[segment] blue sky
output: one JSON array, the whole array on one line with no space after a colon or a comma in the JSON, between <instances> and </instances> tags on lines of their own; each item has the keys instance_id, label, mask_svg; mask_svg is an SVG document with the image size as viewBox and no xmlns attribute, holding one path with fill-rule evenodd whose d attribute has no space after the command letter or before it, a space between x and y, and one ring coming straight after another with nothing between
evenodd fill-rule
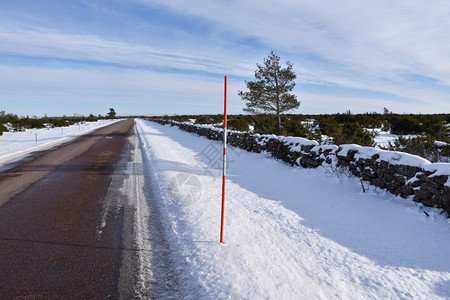
<instances>
[{"instance_id":1,"label":"blue sky","mask_svg":"<svg viewBox=\"0 0 450 300\"><path fill-rule=\"evenodd\" d=\"M253 80L256 67L273 49L283 61L292 61L297 75L295 93L302 104L294 113L321 114L351 111L355 113L382 112L384 107L396 113L450 113L450 1L332 0L303 1L209 0L186 1L178 0L77 0L15 1L1 0L0 5L0 109L21 115L71 115L106 114L112 106L119 115L205 114L223 112L223 75L229 77L229 113L242 113L244 103L237 94L239 90L245 90L245 80Z\"/></svg>"}]
</instances>

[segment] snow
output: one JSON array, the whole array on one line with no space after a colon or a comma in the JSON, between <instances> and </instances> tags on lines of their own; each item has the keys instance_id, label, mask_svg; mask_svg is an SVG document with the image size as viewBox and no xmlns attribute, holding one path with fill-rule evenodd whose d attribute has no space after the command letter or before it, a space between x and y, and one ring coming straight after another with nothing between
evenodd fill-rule
<instances>
[{"instance_id":1,"label":"snow","mask_svg":"<svg viewBox=\"0 0 450 300\"><path fill-rule=\"evenodd\" d=\"M272 134L254 134L254 136L258 138L258 144L264 146L270 139L278 140L282 141L285 145L289 146L290 151L301 152L302 152L301 146L303 145L308 146L313 146L311 147L317 146L320 144L319 143L313 140L309 140L305 138L297 137L291 137L279 136Z\"/></svg>"},{"instance_id":2,"label":"snow","mask_svg":"<svg viewBox=\"0 0 450 300\"><path fill-rule=\"evenodd\" d=\"M399 136L388 131L383 131L383 130L379 128L376 128L372 129L365 129L368 131L376 134L374 140L376 147L380 147L385 148L390 146L390 144L394 144L394 143L398 138ZM407 135L402 135L403 138L414 138L418 136L416 135L411 134Z\"/></svg>"},{"instance_id":3,"label":"snow","mask_svg":"<svg viewBox=\"0 0 450 300\"><path fill-rule=\"evenodd\" d=\"M391 164L396 165L402 165L415 166L423 169L427 171L433 172L432 176L450 175L450 163L433 163L419 156L401 152L389 151L374 148L370 147L365 147L354 144L340 145L340 147L342 150L337 153L341 156L346 156L350 150L358 151L355 155L355 159L369 159L373 157L373 155L378 154L379 156L378 161L385 161ZM446 186L450 187L450 176L445 184ZM407 182L412 182L419 179L414 177Z\"/></svg>"},{"instance_id":4,"label":"snow","mask_svg":"<svg viewBox=\"0 0 450 300\"><path fill-rule=\"evenodd\" d=\"M450 163L434 163L424 167L424 170L432 172L434 172L430 177L450 174ZM449 187L450 187L450 175L446 183L444 184Z\"/></svg>"},{"instance_id":5,"label":"snow","mask_svg":"<svg viewBox=\"0 0 450 300\"><path fill-rule=\"evenodd\" d=\"M340 145L341 151L337 154L341 156L346 156L350 150L355 150L359 152L355 156L356 159L370 159L374 155L378 153L379 157L376 161L385 161L391 164L396 165L407 165L414 166L422 168L427 165L431 164L431 162L419 156L401 152L390 151L378 149L371 147L364 147L359 145L353 144L349 144L345 145Z\"/></svg>"},{"instance_id":6,"label":"snow","mask_svg":"<svg viewBox=\"0 0 450 300\"><path fill-rule=\"evenodd\" d=\"M306 138L296 137L281 137L282 140L285 145L289 145L290 151L301 152L301 147L302 145L309 146L318 146L319 144L317 141L305 139Z\"/></svg>"},{"instance_id":7,"label":"snow","mask_svg":"<svg viewBox=\"0 0 450 300\"><path fill-rule=\"evenodd\" d=\"M119 120L100 120L96 122L88 122L81 124L77 124L66 127L59 127L47 129L32 129L21 132L5 132L0 137L0 171L5 170L7 166L14 162L22 159L31 153L36 151L40 151L54 147L63 143L68 142L82 135L93 131L101 127L117 122Z\"/></svg>"},{"instance_id":8,"label":"snow","mask_svg":"<svg viewBox=\"0 0 450 300\"><path fill-rule=\"evenodd\" d=\"M448 143L440 141L435 141L434 144L438 147L445 147L449 145Z\"/></svg>"},{"instance_id":9,"label":"snow","mask_svg":"<svg viewBox=\"0 0 450 300\"><path fill-rule=\"evenodd\" d=\"M140 250L140 279L143 290L159 281L170 280L179 284L175 286L162 282L154 298L191 299L450 299L450 222L439 210L425 207L375 188L363 193L358 179L324 169L304 169L291 166L275 160L265 153L249 153L228 145L228 171L226 183L225 244L219 244L221 195L221 171L222 143L179 130L177 127L165 126L142 120L136 120L138 138L133 143L141 145L135 149L135 159L129 163L130 178L124 182L123 192L131 193L129 199L135 199L137 212L136 222L137 246ZM12 157L36 151L34 131L0 136L0 166ZM82 133L76 126L62 136L61 129L50 130L45 138L42 131L37 132L42 138L36 147L52 147ZM448 164L428 164L413 157L401 156L400 161L423 165L426 170L436 171L435 175L449 173ZM165 243L160 245L151 244L150 226L156 219L160 221ZM166 254L171 268L155 261L147 249ZM370 157L376 152L363 147L357 148L361 157ZM376 150L382 160L397 161L381 150ZM344 152L355 148L349 145ZM160 213L157 219L155 209Z\"/></svg>"},{"instance_id":10,"label":"snow","mask_svg":"<svg viewBox=\"0 0 450 300\"><path fill-rule=\"evenodd\" d=\"M199 127L197 128L202 128L209 129L215 131L220 132L223 130L221 129L209 124L196 124L193 126Z\"/></svg>"},{"instance_id":11,"label":"snow","mask_svg":"<svg viewBox=\"0 0 450 300\"><path fill-rule=\"evenodd\" d=\"M450 297L450 222L438 210L422 207L409 200L405 200L375 188L363 193L358 179L338 174L329 175L326 170L294 168L271 158L266 154L248 153L229 146L226 188L225 244L219 244L221 189L220 169L221 143L191 134L170 126L164 126L137 119L137 127L144 159L144 168L155 197L147 200L157 202L177 272L183 284L178 289L177 298L204 299L445 299ZM422 213L425 208L430 217Z\"/></svg>"},{"instance_id":12,"label":"snow","mask_svg":"<svg viewBox=\"0 0 450 300\"><path fill-rule=\"evenodd\" d=\"M392 134L389 132L384 131L378 128L374 128L376 129L365 129L372 133L376 133L377 134L374 139L375 144L379 147L388 147L389 145L394 143L397 138L398 140L398 135Z\"/></svg>"}]
</instances>

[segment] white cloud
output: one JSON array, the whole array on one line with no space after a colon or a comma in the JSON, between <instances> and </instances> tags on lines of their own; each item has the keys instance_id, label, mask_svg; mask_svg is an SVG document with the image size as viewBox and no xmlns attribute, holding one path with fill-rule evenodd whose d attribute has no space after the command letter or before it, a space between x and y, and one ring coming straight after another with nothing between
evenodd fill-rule
<instances>
[{"instance_id":1,"label":"white cloud","mask_svg":"<svg viewBox=\"0 0 450 300\"><path fill-rule=\"evenodd\" d=\"M159 49L146 45L131 44L124 41L103 39L94 35L84 34L67 34L54 30L43 29L29 30L10 30L0 27L0 52L27 56L77 60L91 62L128 65L130 67L140 67L158 69L176 69L217 73L226 73L236 75L248 74L247 65L234 61L227 55L221 56L216 54L207 56L203 51L197 55L194 51L187 53L179 49Z\"/></svg>"}]
</instances>

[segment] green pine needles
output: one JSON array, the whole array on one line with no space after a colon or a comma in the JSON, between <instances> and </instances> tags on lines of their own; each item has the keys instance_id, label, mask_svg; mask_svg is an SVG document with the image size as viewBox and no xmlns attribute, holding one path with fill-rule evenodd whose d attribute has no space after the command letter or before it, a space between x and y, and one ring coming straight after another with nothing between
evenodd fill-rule
<instances>
[{"instance_id":1,"label":"green pine needles","mask_svg":"<svg viewBox=\"0 0 450 300\"><path fill-rule=\"evenodd\" d=\"M257 69L255 72L256 81L246 81L248 92L239 91L239 95L246 103L245 111L255 114L266 113L271 113L277 115L277 127L278 133L280 136L282 131L281 118L281 114L299 107L300 103L297 99L296 95L290 93L295 86L296 75L293 70L293 64L287 60L285 69L280 64L280 58L272 50L268 57L264 59L263 65L257 64Z\"/></svg>"}]
</instances>

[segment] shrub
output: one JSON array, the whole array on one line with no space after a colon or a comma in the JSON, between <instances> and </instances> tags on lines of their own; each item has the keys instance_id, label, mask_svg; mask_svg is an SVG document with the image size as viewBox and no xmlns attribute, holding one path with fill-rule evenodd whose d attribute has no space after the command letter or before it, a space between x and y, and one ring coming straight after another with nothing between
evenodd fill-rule
<instances>
[{"instance_id":1,"label":"shrub","mask_svg":"<svg viewBox=\"0 0 450 300\"><path fill-rule=\"evenodd\" d=\"M253 116L254 124L254 129L255 133L264 134L275 134L277 131L277 118L273 115L263 114L265 115L261 115Z\"/></svg>"},{"instance_id":2,"label":"shrub","mask_svg":"<svg viewBox=\"0 0 450 300\"><path fill-rule=\"evenodd\" d=\"M7 129L4 125L0 123L0 137L3 133L4 132L8 131L7 130Z\"/></svg>"},{"instance_id":3,"label":"shrub","mask_svg":"<svg viewBox=\"0 0 450 300\"><path fill-rule=\"evenodd\" d=\"M246 132L249 131L249 125L251 124L252 120L252 119L247 116L239 115L232 115L228 120L227 124L229 129L234 130Z\"/></svg>"},{"instance_id":4,"label":"shrub","mask_svg":"<svg viewBox=\"0 0 450 300\"><path fill-rule=\"evenodd\" d=\"M406 115L404 116L397 116L392 119L390 123L391 123L391 133L399 135L415 134L419 134L422 133L422 127L420 124L418 119L413 117L414 116Z\"/></svg>"},{"instance_id":5,"label":"shrub","mask_svg":"<svg viewBox=\"0 0 450 300\"><path fill-rule=\"evenodd\" d=\"M336 136L333 136L335 141L335 145L346 144L357 144L363 146L373 146L374 142L373 137L370 133L363 129L357 121L350 123L346 123L342 125L342 129L341 133Z\"/></svg>"},{"instance_id":6,"label":"shrub","mask_svg":"<svg viewBox=\"0 0 450 300\"><path fill-rule=\"evenodd\" d=\"M438 162L440 154L439 147L435 143L435 138L427 136L429 137L420 137L410 138L400 137L392 144L390 146L387 150L395 151L399 151L408 153L420 156L432 162Z\"/></svg>"},{"instance_id":7,"label":"shrub","mask_svg":"<svg viewBox=\"0 0 450 300\"><path fill-rule=\"evenodd\" d=\"M308 130L308 129L304 127L300 120L297 118L291 118L285 117L282 122L282 129L283 135L287 136L306 137L312 133Z\"/></svg>"}]
</instances>

